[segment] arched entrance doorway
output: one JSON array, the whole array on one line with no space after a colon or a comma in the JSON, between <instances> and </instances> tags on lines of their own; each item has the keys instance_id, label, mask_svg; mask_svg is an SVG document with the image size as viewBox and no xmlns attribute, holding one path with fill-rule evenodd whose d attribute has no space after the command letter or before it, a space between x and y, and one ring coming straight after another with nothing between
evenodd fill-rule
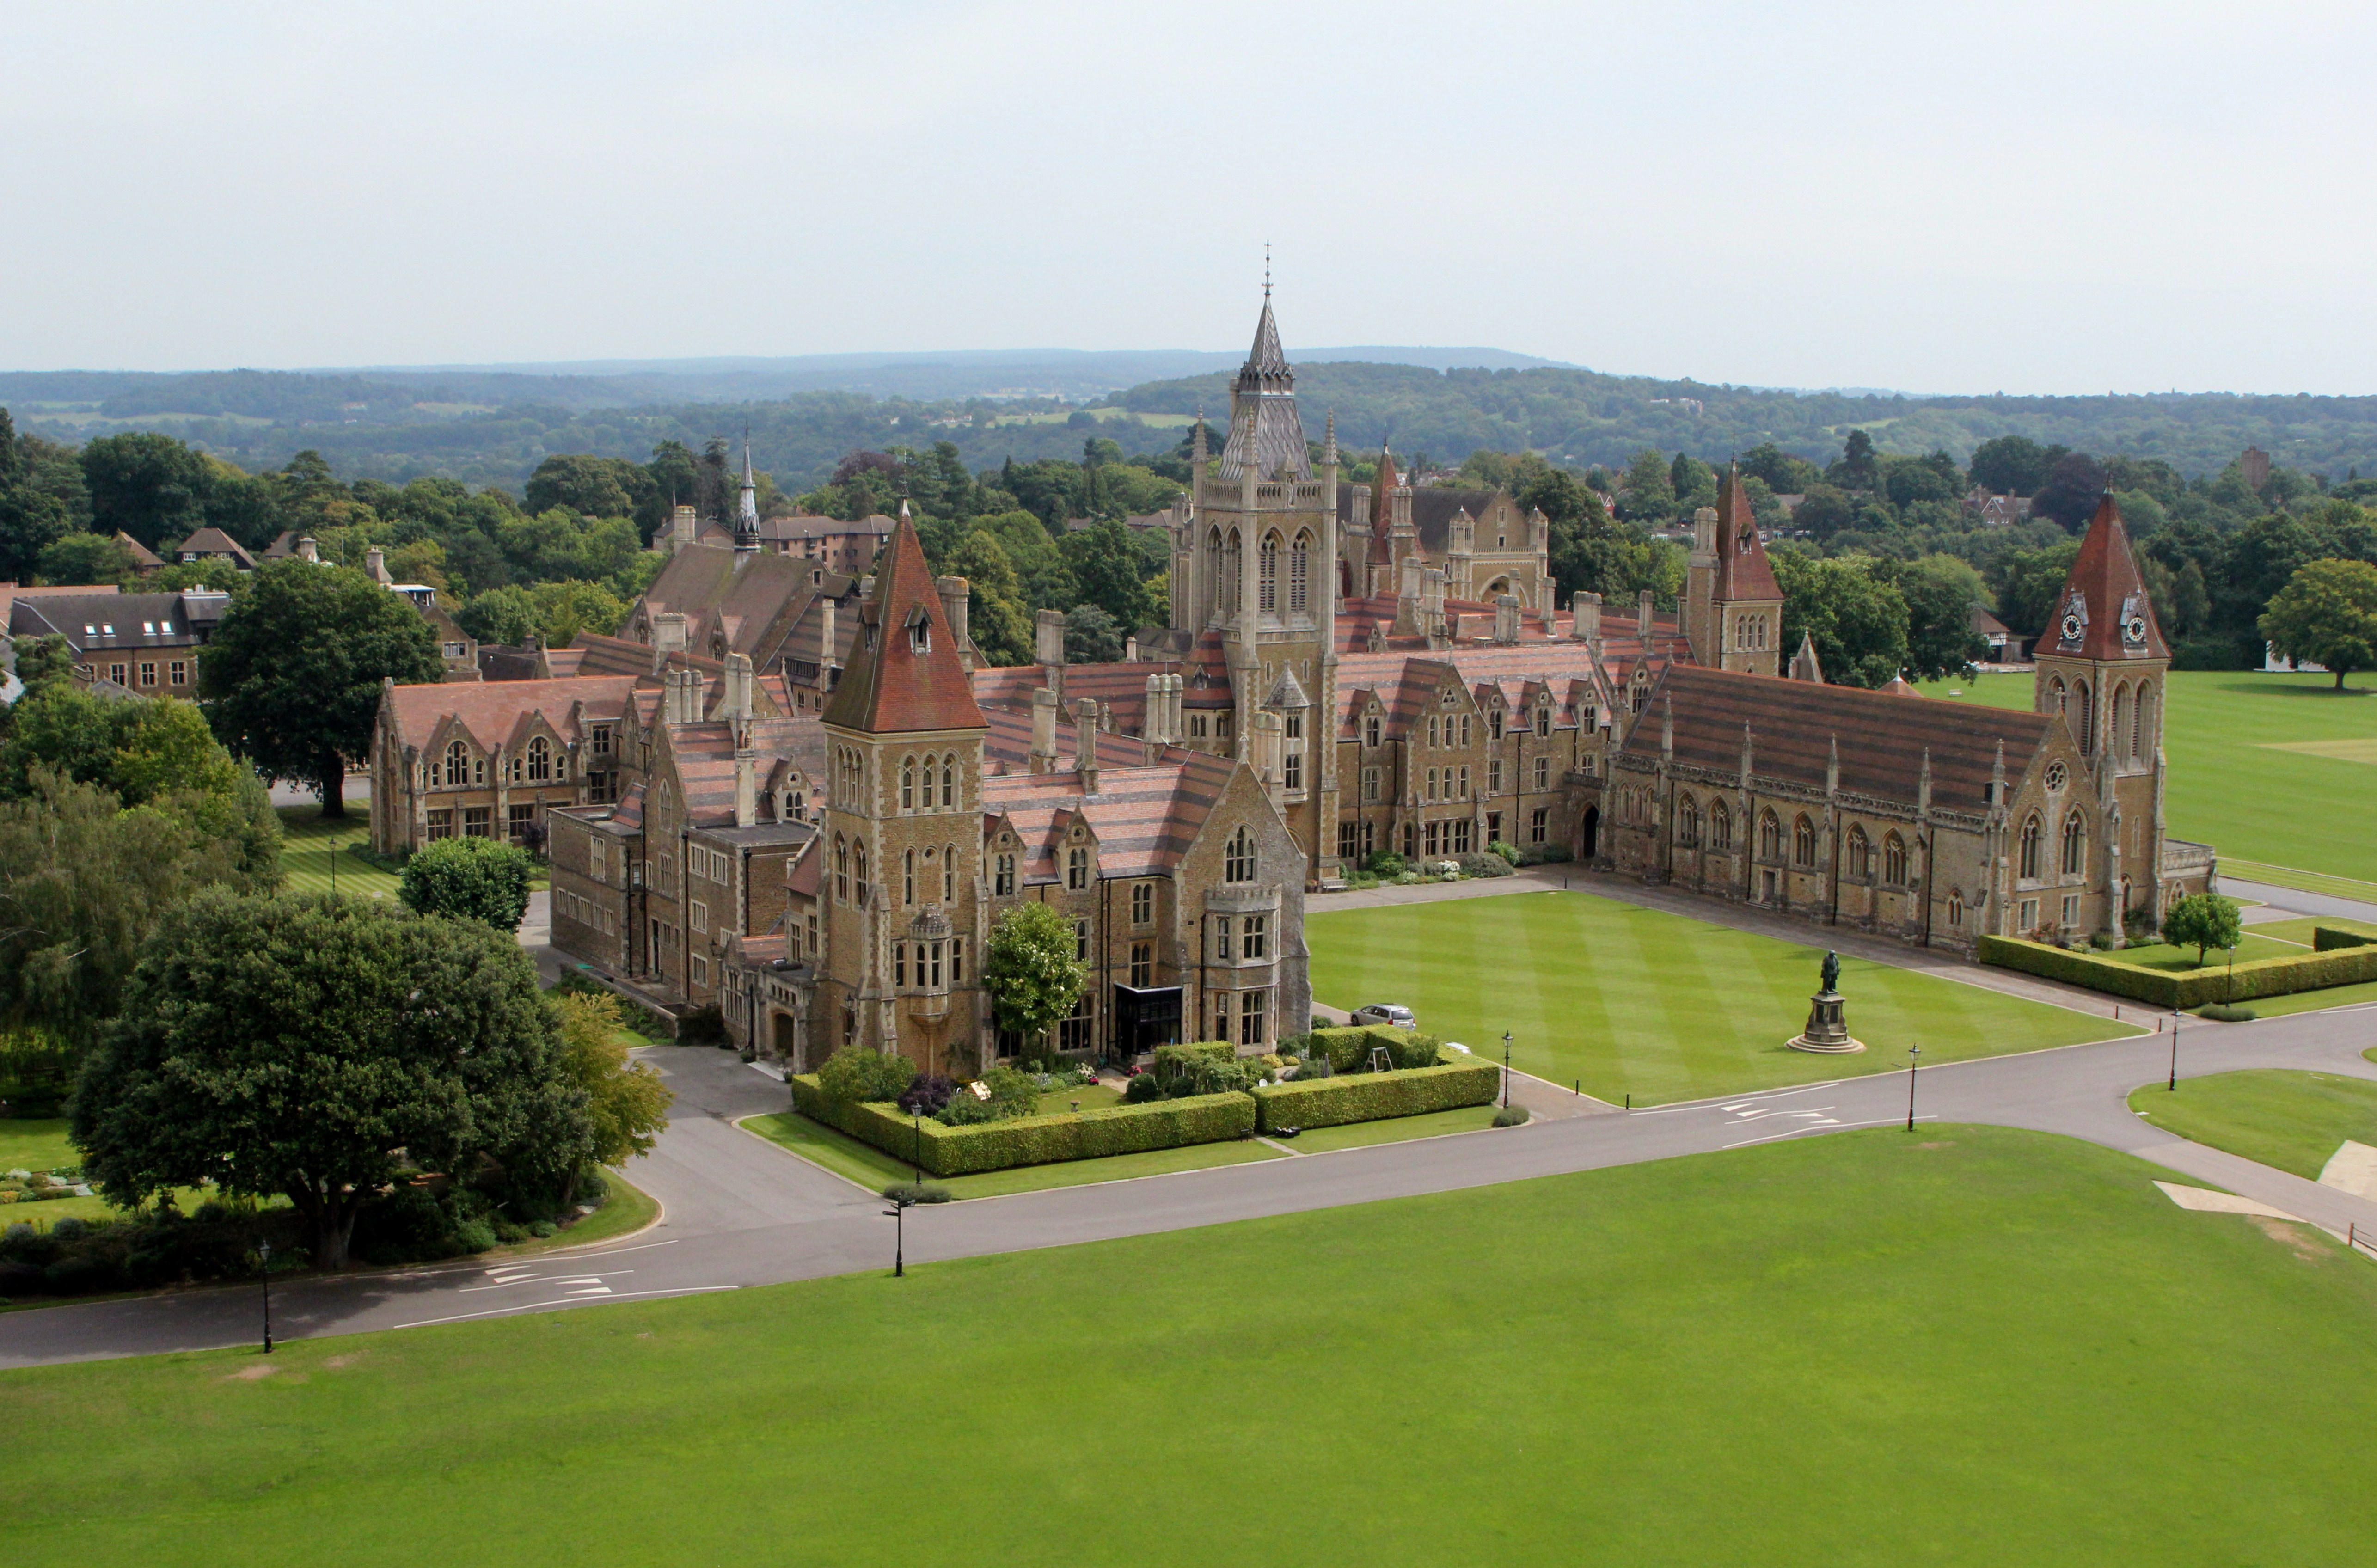
<instances>
[{"instance_id":1,"label":"arched entrance doorway","mask_svg":"<svg viewBox=\"0 0 2377 1568\"><path fill-rule=\"evenodd\" d=\"M1589 862L1596 856L1599 822L1598 806L1587 805L1580 822L1578 859Z\"/></svg>"}]
</instances>

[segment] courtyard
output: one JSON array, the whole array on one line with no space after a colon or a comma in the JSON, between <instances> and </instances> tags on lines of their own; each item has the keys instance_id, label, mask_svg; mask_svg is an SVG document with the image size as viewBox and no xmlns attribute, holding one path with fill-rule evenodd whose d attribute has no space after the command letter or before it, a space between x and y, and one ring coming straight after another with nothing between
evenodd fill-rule
<instances>
[{"instance_id":1,"label":"courtyard","mask_svg":"<svg viewBox=\"0 0 2377 1568\"><path fill-rule=\"evenodd\" d=\"M1653 1104L1905 1069L1916 1045L1925 1065L2073 1044L2142 1032L2135 1026L1940 976L1843 954L1841 981L1850 1032L1869 1047L1857 1055L1810 1055L1785 1046L1806 1021L1824 948L1738 930L1593 894L1547 891L1459 900L1313 912L1307 920L1315 1000L1344 1009L1389 1000L1415 1008L1420 1027L1499 1058L1507 1029L1515 1068L1612 1103Z\"/></svg>"}]
</instances>

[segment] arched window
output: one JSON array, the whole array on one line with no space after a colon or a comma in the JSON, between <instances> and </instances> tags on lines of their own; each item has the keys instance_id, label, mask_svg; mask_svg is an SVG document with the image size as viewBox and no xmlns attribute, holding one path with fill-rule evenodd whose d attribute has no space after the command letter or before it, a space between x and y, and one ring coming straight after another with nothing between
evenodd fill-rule
<instances>
[{"instance_id":1,"label":"arched window","mask_svg":"<svg viewBox=\"0 0 2377 1568\"><path fill-rule=\"evenodd\" d=\"M1276 533L1268 533L1262 538L1260 549L1258 593L1258 606L1260 611L1276 613L1278 606L1278 590L1280 543Z\"/></svg>"},{"instance_id":2,"label":"arched window","mask_svg":"<svg viewBox=\"0 0 2377 1568\"><path fill-rule=\"evenodd\" d=\"M1807 816L1801 815L1796 819L1793 833L1793 859L1795 865L1804 868L1814 867L1816 859L1816 835L1813 824Z\"/></svg>"},{"instance_id":3,"label":"arched window","mask_svg":"<svg viewBox=\"0 0 2377 1568\"><path fill-rule=\"evenodd\" d=\"M1675 836L1678 844L1687 847L1696 847L1700 839L1700 817L1697 804L1692 796L1688 794L1680 797L1676 813Z\"/></svg>"},{"instance_id":4,"label":"arched window","mask_svg":"<svg viewBox=\"0 0 2377 1568\"><path fill-rule=\"evenodd\" d=\"M863 841L854 841L853 847L854 870L853 874L858 898L863 902L866 899L868 876L867 853Z\"/></svg>"},{"instance_id":5,"label":"arched window","mask_svg":"<svg viewBox=\"0 0 2377 1568\"><path fill-rule=\"evenodd\" d=\"M1710 808L1710 845L1715 851L1727 852L1731 851L1733 839L1730 809L1722 799L1714 800Z\"/></svg>"},{"instance_id":6,"label":"arched window","mask_svg":"<svg viewBox=\"0 0 2377 1568\"><path fill-rule=\"evenodd\" d=\"M2063 823L2061 837L2061 872L2066 875L2078 875L2084 871L2085 848L2084 821L2080 812L2075 809L2067 814Z\"/></svg>"},{"instance_id":7,"label":"arched window","mask_svg":"<svg viewBox=\"0 0 2377 1568\"><path fill-rule=\"evenodd\" d=\"M1307 613L1309 607L1311 557L1313 549L1312 535L1308 532L1299 532L1291 547L1288 595L1288 607L1291 613Z\"/></svg>"},{"instance_id":8,"label":"arched window","mask_svg":"<svg viewBox=\"0 0 2377 1568\"><path fill-rule=\"evenodd\" d=\"M1228 841L1225 850L1224 880L1231 883L1252 882L1256 874L1256 856L1253 840L1249 830L1242 825Z\"/></svg>"},{"instance_id":9,"label":"arched window","mask_svg":"<svg viewBox=\"0 0 2377 1568\"><path fill-rule=\"evenodd\" d=\"M1869 842L1861 825L1852 824L1846 838L1844 857L1844 874L1860 880L1871 875L1871 857Z\"/></svg>"},{"instance_id":10,"label":"arched window","mask_svg":"<svg viewBox=\"0 0 2377 1568\"><path fill-rule=\"evenodd\" d=\"M1540 738L1548 738L1551 732L1551 712L1547 701L1538 705L1535 712L1535 728L1536 736Z\"/></svg>"},{"instance_id":11,"label":"arched window","mask_svg":"<svg viewBox=\"0 0 2377 1568\"><path fill-rule=\"evenodd\" d=\"M2133 760L2144 760L2150 755L2148 737L2151 732L2147 711L2152 698L2152 688L2142 682L2137 690L2132 716L2132 727L2129 741L2130 755Z\"/></svg>"},{"instance_id":12,"label":"arched window","mask_svg":"<svg viewBox=\"0 0 2377 1568\"><path fill-rule=\"evenodd\" d=\"M1762 857L1771 860L1779 860L1782 856L1782 834L1779 820L1770 808L1762 814L1760 821L1758 852Z\"/></svg>"},{"instance_id":13,"label":"arched window","mask_svg":"<svg viewBox=\"0 0 2377 1568\"><path fill-rule=\"evenodd\" d=\"M1960 928L1964 923L1965 904L1961 892L1952 891L1947 901L1947 920L1951 928Z\"/></svg>"},{"instance_id":14,"label":"arched window","mask_svg":"<svg viewBox=\"0 0 2377 1568\"><path fill-rule=\"evenodd\" d=\"M2129 686L2123 684L2116 687L2111 708L2111 724L2108 752L2118 760L2125 754L2125 745L2129 725L2132 697Z\"/></svg>"},{"instance_id":15,"label":"arched window","mask_svg":"<svg viewBox=\"0 0 2377 1568\"><path fill-rule=\"evenodd\" d=\"M2075 724L2083 755L2094 755L2093 707L2091 689L2084 681L2074 681L2072 696L2075 712Z\"/></svg>"},{"instance_id":16,"label":"arched window","mask_svg":"<svg viewBox=\"0 0 2377 1568\"><path fill-rule=\"evenodd\" d=\"M912 906L915 902L915 850L911 847L904 850L902 856L902 904Z\"/></svg>"},{"instance_id":17,"label":"arched window","mask_svg":"<svg viewBox=\"0 0 2377 1568\"><path fill-rule=\"evenodd\" d=\"M445 781L448 787L458 787L467 784L470 776L470 760L468 749L463 742L458 739L450 743L446 752Z\"/></svg>"},{"instance_id":18,"label":"arched window","mask_svg":"<svg viewBox=\"0 0 2377 1568\"><path fill-rule=\"evenodd\" d=\"M526 754L528 779L532 782L543 782L552 777L552 758L550 746L546 738L540 736L532 738L528 744Z\"/></svg>"},{"instance_id":19,"label":"arched window","mask_svg":"<svg viewBox=\"0 0 2377 1568\"><path fill-rule=\"evenodd\" d=\"M2040 842L2043 836L2043 827L2037 815L2034 812L2025 820L2021 832L2018 874L2021 878L2034 880L2040 876Z\"/></svg>"},{"instance_id":20,"label":"arched window","mask_svg":"<svg viewBox=\"0 0 2377 1568\"><path fill-rule=\"evenodd\" d=\"M948 754L942 759L941 774L940 805L944 809L954 809L958 804L958 760L954 754Z\"/></svg>"},{"instance_id":21,"label":"arched window","mask_svg":"<svg viewBox=\"0 0 2377 1568\"><path fill-rule=\"evenodd\" d=\"M943 849L943 886L942 900L944 904L953 904L956 897L956 874L958 853L955 844L948 844Z\"/></svg>"},{"instance_id":22,"label":"arched window","mask_svg":"<svg viewBox=\"0 0 2377 1568\"><path fill-rule=\"evenodd\" d=\"M1069 891L1083 891L1088 887L1090 853L1086 847L1076 846L1068 850L1067 886Z\"/></svg>"},{"instance_id":23,"label":"arched window","mask_svg":"<svg viewBox=\"0 0 2377 1568\"><path fill-rule=\"evenodd\" d=\"M906 757L902 760L900 773L900 808L903 812L914 810L915 806L915 778L916 765L914 757ZM929 779L926 786L929 792Z\"/></svg>"},{"instance_id":24,"label":"arched window","mask_svg":"<svg viewBox=\"0 0 2377 1568\"><path fill-rule=\"evenodd\" d=\"M1240 564L1241 549L1240 535L1234 528L1227 535L1221 551L1222 566L1218 603L1224 613L1234 614L1240 608Z\"/></svg>"},{"instance_id":25,"label":"arched window","mask_svg":"<svg viewBox=\"0 0 2377 1568\"><path fill-rule=\"evenodd\" d=\"M850 867L847 843L841 834L836 834L834 842L833 856L835 896L838 902L848 904L850 897Z\"/></svg>"},{"instance_id":26,"label":"arched window","mask_svg":"<svg viewBox=\"0 0 2377 1568\"><path fill-rule=\"evenodd\" d=\"M1897 832L1892 832L1886 835L1883 853L1883 880L1892 886L1905 886L1909 883L1907 849L1905 842Z\"/></svg>"}]
</instances>

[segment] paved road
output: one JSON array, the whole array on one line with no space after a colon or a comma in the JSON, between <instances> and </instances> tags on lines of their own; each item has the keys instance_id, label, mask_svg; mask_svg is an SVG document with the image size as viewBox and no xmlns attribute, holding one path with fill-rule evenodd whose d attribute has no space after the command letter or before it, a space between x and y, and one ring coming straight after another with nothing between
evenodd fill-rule
<instances>
[{"instance_id":1,"label":"paved road","mask_svg":"<svg viewBox=\"0 0 2377 1568\"><path fill-rule=\"evenodd\" d=\"M289 1284L274 1292L275 1330L285 1338L345 1334L819 1277L887 1264L893 1229L879 1200L732 1126L733 1118L782 1107L782 1086L720 1050L660 1047L651 1053L679 1095L672 1122L654 1152L627 1173L666 1207L661 1225L615 1243L500 1265L472 1263ZM1735 1148L1834 1131L1904 1123L1909 1079L1905 1072L1638 1111L1540 1121L1529 1126L911 1211L906 1228L909 1258L928 1261L1117 1238ZM1919 1119L2029 1127L2096 1142L2333 1227L2377 1230L2377 1204L2195 1144L2175 1142L2126 1109L2128 1091L2168 1075L2171 1037L2153 1035L1922 1070L1915 1088ZM257 1321L256 1291L238 1287L0 1314L0 1367L251 1343ZM2377 1005L2239 1024L2186 1023L2179 1044L2182 1077L2250 1066L2317 1068L2377 1080L2360 1051L2377 1044Z\"/></svg>"}]
</instances>

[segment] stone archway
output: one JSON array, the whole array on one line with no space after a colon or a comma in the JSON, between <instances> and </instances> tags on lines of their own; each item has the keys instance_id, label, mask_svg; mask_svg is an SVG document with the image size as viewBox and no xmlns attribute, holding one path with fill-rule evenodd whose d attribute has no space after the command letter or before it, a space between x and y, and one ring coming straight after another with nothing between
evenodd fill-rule
<instances>
[{"instance_id":1,"label":"stone archway","mask_svg":"<svg viewBox=\"0 0 2377 1568\"><path fill-rule=\"evenodd\" d=\"M1600 824L1600 815L1597 805L1588 805L1582 815L1579 829L1578 859L1588 863L1596 857L1598 848L1598 834Z\"/></svg>"},{"instance_id":2,"label":"stone archway","mask_svg":"<svg viewBox=\"0 0 2377 1568\"><path fill-rule=\"evenodd\" d=\"M797 1019L793 1014L771 1007L768 1012L768 1036L765 1047L792 1072L811 1071L813 1064L802 1060L802 1040Z\"/></svg>"}]
</instances>

